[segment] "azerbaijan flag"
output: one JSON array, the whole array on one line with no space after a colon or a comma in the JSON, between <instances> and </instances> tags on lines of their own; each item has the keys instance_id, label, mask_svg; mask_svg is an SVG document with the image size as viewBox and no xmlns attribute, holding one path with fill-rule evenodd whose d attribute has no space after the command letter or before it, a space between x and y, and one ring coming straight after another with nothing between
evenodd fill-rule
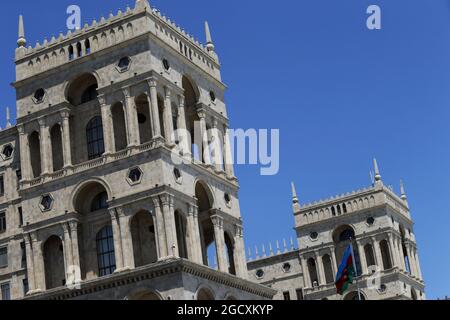
<instances>
[{"instance_id":1,"label":"azerbaijan flag","mask_svg":"<svg viewBox=\"0 0 450 320\"><path fill-rule=\"evenodd\" d=\"M353 249L351 243L346 250L345 250L341 264L339 267L338 272L336 276L336 280L335 284L339 295L343 295L348 288L349 285L352 284L356 274L354 267L353 258Z\"/></svg>"}]
</instances>

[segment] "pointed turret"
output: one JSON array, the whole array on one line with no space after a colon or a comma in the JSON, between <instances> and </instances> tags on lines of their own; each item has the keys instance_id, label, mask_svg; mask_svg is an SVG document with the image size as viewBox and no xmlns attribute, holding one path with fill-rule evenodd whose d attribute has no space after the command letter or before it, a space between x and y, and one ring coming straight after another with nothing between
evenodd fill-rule
<instances>
[{"instance_id":1,"label":"pointed turret","mask_svg":"<svg viewBox=\"0 0 450 320\"><path fill-rule=\"evenodd\" d=\"M11 128L12 124L11 126L10 110L8 106L6 109L6 128Z\"/></svg>"},{"instance_id":2,"label":"pointed turret","mask_svg":"<svg viewBox=\"0 0 450 320\"><path fill-rule=\"evenodd\" d=\"M151 7L148 1L149 0L136 0L135 8L138 9L150 11L151 9Z\"/></svg>"},{"instance_id":3,"label":"pointed turret","mask_svg":"<svg viewBox=\"0 0 450 320\"><path fill-rule=\"evenodd\" d=\"M292 195L293 209L294 213L298 212L300 209L300 205L298 196L295 184L294 182L291 182Z\"/></svg>"},{"instance_id":4,"label":"pointed turret","mask_svg":"<svg viewBox=\"0 0 450 320\"><path fill-rule=\"evenodd\" d=\"M23 17L21 14L19 17L19 24L18 37L17 44L19 48L22 47L26 47L27 42L25 38L25 33L24 26Z\"/></svg>"},{"instance_id":5,"label":"pointed turret","mask_svg":"<svg viewBox=\"0 0 450 320\"><path fill-rule=\"evenodd\" d=\"M379 185L382 184L382 176L381 176L377 160L374 157L373 164L374 162L375 177L374 175L375 181L375 185Z\"/></svg>"},{"instance_id":6,"label":"pointed turret","mask_svg":"<svg viewBox=\"0 0 450 320\"><path fill-rule=\"evenodd\" d=\"M208 51L209 52L214 52L215 48L214 43L213 43L211 34L208 22L206 21L205 20L205 25L206 43L206 48Z\"/></svg>"},{"instance_id":7,"label":"pointed turret","mask_svg":"<svg viewBox=\"0 0 450 320\"><path fill-rule=\"evenodd\" d=\"M403 180L400 180L400 186L401 198L407 205L407 197L404 184Z\"/></svg>"}]
</instances>

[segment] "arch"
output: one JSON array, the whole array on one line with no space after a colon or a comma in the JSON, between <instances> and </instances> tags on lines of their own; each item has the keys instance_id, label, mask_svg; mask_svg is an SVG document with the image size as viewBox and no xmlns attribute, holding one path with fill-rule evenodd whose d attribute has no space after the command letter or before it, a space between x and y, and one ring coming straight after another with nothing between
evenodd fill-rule
<instances>
[{"instance_id":1,"label":"arch","mask_svg":"<svg viewBox=\"0 0 450 320\"><path fill-rule=\"evenodd\" d=\"M401 237L401 255L403 258L404 264L405 262L406 271L411 274L412 272L411 270L410 259L407 252L406 245L406 234L404 226L401 224L399 224L399 228Z\"/></svg>"},{"instance_id":2,"label":"arch","mask_svg":"<svg viewBox=\"0 0 450 320\"><path fill-rule=\"evenodd\" d=\"M210 257L214 259L217 253L214 248L215 248L215 238L214 229L211 217L211 210L213 207L213 200L212 193L207 184L201 181L197 181L195 185L195 194L197 199L197 203L199 210L199 215L198 215L201 240L203 256L203 260L204 264L208 266L208 253L210 253Z\"/></svg>"},{"instance_id":3,"label":"arch","mask_svg":"<svg viewBox=\"0 0 450 320\"><path fill-rule=\"evenodd\" d=\"M156 228L154 219L150 212L142 210L135 214L130 223L130 227L132 238L133 251L134 255L135 267L139 267L155 263L158 261L157 245L156 238Z\"/></svg>"},{"instance_id":4,"label":"arch","mask_svg":"<svg viewBox=\"0 0 450 320\"><path fill-rule=\"evenodd\" d=\"M65 90L66 100L72 104L73 106L77 106L88 102L97 99L97 90L99 81L97 76L93 73L85 73L76 77L74 80L70 81Z\"/></svg>"},{"instance_id":5,"label":"arch","mask_svg":"<svg viewBox=\"0 0 450 320\"><path fill-rule=\"evenodd\" d=\"M111 110L113 121L114 140L115 144L115 150L120 151L126 149L128 143L126 125L125 115L124 108L122 103L118 102L119 103L114 104Z\"/></svg>"},{"instance_id":6,"label":"arch","mask_svg":"<svg viewBox=\"0 0 450 320\"><path fill-rule=\"evenodd\" d=\"M374 253L373 246L370 244L366 244L364 247L364 251L367 265L368 267L372 266L376 266L375 258Z\"/></svg>"},{"instance_id":7,"label":"arch","mask_svg":"<svg viewBox=\"0 0 450 320\"><path fill-rule=\"evenodd\" d=\"M345 300L359 300L359 295L357 291L354 291L349 293L342 299ZM361 291L361 300L366 300L365 294Z\"/></svg>"},{"instance_id":8,"label":"arch","mask_svg":"<svg viewBox=\"0 0 450 320\"><path fill-rule=\"evenodd\" d=\"M69 60L73 60L74 58L74 49L72 45L71 44L68 48L69 58Z\"/></svg>"},{"instance_id":9,"label":"arch","mask_svg":"<svg viewBox=\"0 0 450 320\"><path fill-rule=\"evenodd\" d=\"M89 39L86 39L85 42L85 54L87 55L91 53L91 44Z\"/></svg>"},{"instance_id":10,"label":"arch","mask_svg":"<svg viewBox=\"0 0 450 320\"><path fill-rule=\"evenodd\" d=\"M48 290L66 285L64 253L63 243L61 239L57 236L53 235L47 239L43 246L44 267L45 271L45 282L47 291Z\"/></svg>"},{"instance_id":11,"label":"arch","mask_svg":"<svg viewBox=\"0 0 450 320\"><path fill-rule=\"evenodd\" d=\"M316 262L314 258L309 258L307 261L307 265L311 283L312 285L312 287L316 287L320 284L319 283L317 268Z\"/></svg>"},{"instance_id":12,"label":"arch","mask_svg":"<svg viewBox=\"0 0 450 320\"><path fill-rule=\"evenodd\" d=\"M348 246L352 243L354 249L353 251L355 260L356 268L357 268L356 272L357 276L362 274L362 270L360 260L359 250L357 250L358 246L355 237L355 232L353 227L349 225L341 225L334 230L332 234L332 238L335 245L335 252L337 261L341 261L344 253Z\"/></svg>"},{"instance_id":13,"label":"arch","mask_svg":"<svg viewBox=\"0 0 450 320\"><path fill-rule=\"evenodd\" d=\"M380 248L382 259L384 271L392 268L392 263L391 258L389 245L387 241L388 240L382 240L380 243Z\"/></svg>"},{"instance_id":14,"label":"arch","mask_svg":"<svg viewBox=\"0 0 450 320\"><path fill-rule=\"evenodd\" d=\"M40 139L40 134L36 131L35 131L30 134L28 139L29 141L30 154L34 155L30 158L31 162L31 167L34 179L40 176L42 172L41 161Z\"/></svg>"},{"instance_id":15,"label":"arch","mask_svg":"<svg viewBox=\"0 0 450 320\"><path fill-rule=\"evenodd\" d=\"M199 150L202 150L201 146L196 145L194 139L195 124L199 122L199 118L197 112L197 104L200 97L200 93L198 88L193 80L189 76L185 75L182 78L182 88L184 89L185 101L185 107L186 127L187 131L191 134L189 138L192 151L193 156L194 154L194 159L199 160L203 160L203 155L199 154Z\"/></svg>"},{"instance_id":16,"label":"arch","mask_svg":"<svg viewBox=\"0 0 450 320\"><path fill-rule=\"evenodd\" d=\"M52 155L53 171L58 171L62 169L64 165L63 152L62 129L60 125L56 124L51 128L50 132L52 151Z\"/></svg>"},{"instance_id":17,"label":"arch","mask_svg":"<svg viewBox=\"0 0 450 320\"><path fill-rule=\"evenodd\" d=\"M323 266L324 266L325 279L327 284L335 283L334 282L334 277L333 272L332 261L330 255L327 254L322 257Z\"/></svg>"},{"instance_id":18,"label":"arch","mask_svg":"<svg viewBox=\"0 0 450 320\"><path fill-rule=\"evenodd\" d=\"M145 143L151 141L152 137L152 126L151 121L150 108L148 98L146 94L142 94L135 98L136 108L137 112L139 128L139 134L141 143Z\"/></svg>"},{"instance_id":19,"label":"arch","mask_svg":"<svg viewBox=\"0 0 450 320\"><path fill-rule=\"evenodd\" d=\"M72 200L73 210L79 213L84 214L91 213L92 203L93 199L102 193L106 192L108 200L112 199L112 195L111 190L109 186L106 182L99 178L93 178L87 181L81 182L74 190L72 196Z\"/></svg>"},{"instance_id":20,"label":"arch","mask_svg":"<svg viewBox=\"0 0 450 320\"><path fill-rule=\"evenodd\" d=\"M83 56L82 46L80 42L79 42L76 44L77 56L79 58Z\"/></svg>"},{"instance_id":21,"label":"arch","mask_svg":"<svg viewBox=\"0 0 450 320\"><path fill-rule=\"evenodd\" d=\"M140 289L136 290L127 296L126 299L127 300L133 301L146 300L154 301L163 300L161 294L153 290L147 289Z\"/></svg>"},{"instance_id":22,"label":"arch","mask_svg":"<svg viewBox=\"0 0 450 320\"><path fill-rule=\"evenodd\" d=\"M197 290L195 297L195 300L200 301L211 301L215 300L215 296L212 289L204 285Z\"/></svg>"},{"instance_id":23,"label":"arch","mask_svg":"<svg viewBox=\"0 0 450 320\"><path fill-rule=\"evenodd\" d=\"M165 137L164 118L164 100L159 94L157 97L157 101L159 117L160 126L161 134L164 138L168 138L166 137Z\"/></svg>"}]
</instances>

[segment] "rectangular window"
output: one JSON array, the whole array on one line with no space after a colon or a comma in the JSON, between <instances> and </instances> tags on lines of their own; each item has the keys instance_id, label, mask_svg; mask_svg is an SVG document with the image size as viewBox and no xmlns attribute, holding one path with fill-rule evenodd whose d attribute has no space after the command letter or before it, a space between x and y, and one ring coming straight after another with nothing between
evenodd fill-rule
<instances>
[{"instance_id":1,"label":"rectangular window","mask_svg":"<svg viewBox=\"0 0 450 320\"><path fill-rule=\"evenodd\" d=\"M2 176L4 175L0 176L0 196L4 196L4 190L5 192L4 185L4 176Z\"/></svg>"},{"instance_id":2,"label":"rectangular window","mask_svg":"<svg viewBox=\"0 0 450 320\"><path fill-rule=\"evenodd\" d=\"M26 296L27 292L28 294L29 288L28 279L23 279L23 295Z\"/></svg>"},{"instance_id":3,"label":"rectangular window","mask_svg":"<svg viewBox=\"0 0 450 320\"><path fill-rule=\"evenodd\" d=\"M20 247L21 245L21 268L24 269L27 267L26 256L26 251L25 242L21 242Z\"/></svg>"},{"instance_id":4,"label":"rectangular window","mask_svg":"<svg viewBox=\"0 0 450 320\"><path fill-rule=\"evenodd\" d=\"M298 289L296 290L297 296L297 300L304 300L304 298L303 289Z\"/></svg>"},{"instance_id":5,"label":"rectangular window","mask_svg":"<svg viewBox=\"0 0 450 320\"><path fill-rule=\"evenodd\" d=\"M22 227L24 224L23 218L23 214L22 207L18 207L19 223L19 227Z\"/></svg>"},{"instance_id":6,"label":"rectangular window","mask_svg":"<svg viewBox=\"0 0 450 320\"><path fill-rule=\"evenodd\" d=\"M0 233L5 232L7 227L6 224L6 216L5 212L1 212L0 215Z\"/></svg>"},{"instance_id":7,"label":"rectangular window","mask_svg":"<svg viewBox=\"0 0 450 320\"><path fill-rule=\"evenodd\" d=\"M284 292L283 295L284 300L289 301L287 300L291 300L290 295L290 293L288 292Z\"/></svg>"},{"instance_id":8,"label":"rectangular window","mask_svg":"<svg viewBox=\"0 0 450 320\"><path fill-rule=\"evenodd\" d=\"M0 249L0 268L3 268L8 266L8 251L7 247L3 247L1 248Z\"/></svg>"},{"instance_id":9,"label":"rectangular window","mask_svg":"<svg viewBox=\"0 0 450 320\"><path fill-rule=\"evenodd\" d=\"M10 289L10 285L9 283L5 283L1 285L2 300L11 300Z\"/></svg>"}]
</instances>

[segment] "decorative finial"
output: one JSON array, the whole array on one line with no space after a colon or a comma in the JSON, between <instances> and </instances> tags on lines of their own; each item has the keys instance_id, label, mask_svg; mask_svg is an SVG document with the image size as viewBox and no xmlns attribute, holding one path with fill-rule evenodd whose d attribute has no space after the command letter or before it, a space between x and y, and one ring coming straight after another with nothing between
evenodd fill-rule
<instances>
[{"instance_id":1,"label":"decorative finial","mask_svg":"<svg viewBox=\"0 0 450 320\"><path fill-rule=\"evenodd\" d=\"M12 126L11 124L10 111L9 107L7 107L6 110L6 128L10 128Z\"/></svg>"},{"instance_id":2,"label":"decorative finial","mask_svg":"<svg viewBox=\"0 0 450 320\"><path fill-rule=\"evenodd\" d=\"M375 181L377 182L381 181L382 177L381 178L379 167L376 159L374 157L374 163L375 177Z\"/></svg>"},{"instance_id":3,"label":"decorative finial","mask_svg":"<svg viewBox=\"0 0 450 320\"><path fill-rule=\"evenodd\" d=\"M405 190L405 188L403 180L400 180L400 184L401 198L402 200L407 201L407 196Z\"/></svg>"},{"instance_id":4,"label":"decorative finial","mask_svg":"<svg viewBox=\"0 0 450 320\"><path fill-rule=\"evenodd\" d=\"M207 21L205 21L205 25L206 43L206 48L208 52L214 52L215 48L214 44L213 43L210 30L209 25Z\"/></svg>"},{"instance_id":5,"label":"decorative finial","mask_svg":"<svg viewBox=\"0 0 450 320\"><path fill-rule=\"evenodd\" d=\"M293 202L294 204L298 204L299 202L298 196L297 194L296 187L294 182L292 182L291 185L293 198Z\"/></svg>"},{"instance_id":6,"label":"decorative finial","mask_svg":"<svg viewBox=\"0 0 450 320\"><path fill-rule=\"evenodd\" d=\"M25 33L24 26L23 17L21 14L19 17L19 23L18 38L18 42L17 40L18 47L26 47L27 42L25 38Z\"/></svg>"}]
</instances>

